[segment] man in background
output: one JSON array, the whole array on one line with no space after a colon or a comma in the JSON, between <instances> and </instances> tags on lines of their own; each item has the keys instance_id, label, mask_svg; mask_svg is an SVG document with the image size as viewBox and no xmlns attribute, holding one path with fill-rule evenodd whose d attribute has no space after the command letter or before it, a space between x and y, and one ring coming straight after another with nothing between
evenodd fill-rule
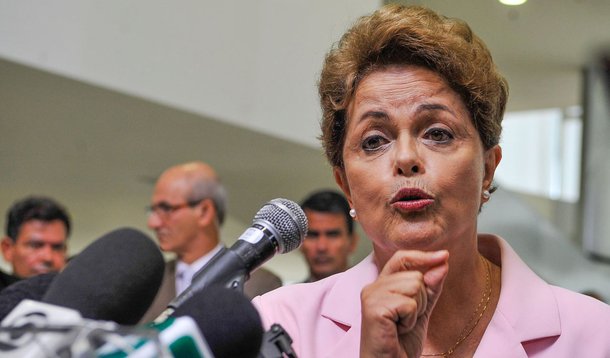
<instances>
[{"instance_id":1,"label":"man in background","mask_svg":"<svg viewBox=\"0 0 610 358\"><path fill-rule=\"evenodd\" d=\"M226 216L226 193L214 169L205 162L191 162L171 167L160 175L154 189L147 226L154 231L162 251L175 253L177 258L167 263L163 282L156 297L147 314L143 317L142 322L152 321L165 309L168 303L190 285L193 275L207 263L211 258L225 247L220 238L220 228ZM282 282L279 277L267 270L259 267L244 285L244 293L251 298L281 286Z\"/></svg>"},{"instance_id":2,"label":"man in background","mask_svg":"<svg viewBox=\"0 0 610 358\"><path fill-rule=\"evenodd\" d=\"M6 220L6 234L0 244L4 258L12 267L12 275L0 271L0 290L21 279L27 278L49 272L56 272L62 269L66 264L67 242L71 227L70 219L67 210L60 204L51 198L38 196L32 196L15 202L8 210Z\"/></svg>"},{"instance_id":3,"label":"man in background","mask_svg":"<svg viewBox=\"0 0 610 358\"><path fill-rule=\"evenodd\" d=\"M305 282L313 282L343 271L349 267L349 256L357 247L358 237L354 230L354 224L353 219L350 215L350 207L344 196L338 192L330 190L323 190L312 193L302 201L301 206L308 219L308 232L302 245L301 250L308 265L309 271L309 276Z\"/></svg>"}]
</instances>

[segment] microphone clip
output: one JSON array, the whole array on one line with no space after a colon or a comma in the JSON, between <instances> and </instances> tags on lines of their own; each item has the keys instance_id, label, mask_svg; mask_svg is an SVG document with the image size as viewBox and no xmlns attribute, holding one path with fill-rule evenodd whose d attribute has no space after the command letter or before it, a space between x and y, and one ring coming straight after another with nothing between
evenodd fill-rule
<instances>
[{"instance_id":1,"label":"microphone clip","mask_svg":"<svg viewBox=\"0 0 610 358\"><path fill-rule=\"evenodd\" d=\"M292 339L282 326L276 323L271 326L269 330L264 333L261 351L258 358L298 358L292 347Z\"/></svg>"}]
</instances>

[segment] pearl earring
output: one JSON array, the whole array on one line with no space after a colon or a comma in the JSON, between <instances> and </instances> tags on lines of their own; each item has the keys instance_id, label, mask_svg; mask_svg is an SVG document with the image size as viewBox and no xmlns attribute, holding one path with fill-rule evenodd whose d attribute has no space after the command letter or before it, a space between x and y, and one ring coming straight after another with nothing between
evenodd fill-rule
<instances>
[{"instance_id":1,"label":"pearl earring","mask_svg":"<svg viewBox=\"0 0 610 358\"><path fill-rule=\"evenodd\" d=\"M357 217L356 216L356 210L352 208L351 210L350 208L349 215L353 218Z\"/></svg>"},{"instance_id":2,"label":"pearl earring","mask_svg":"<svg viewBox=\"0 0 610 358\"><path fill-rule=\"evenodd\" d=\"M482 194L483 198L483 199L488 200L490 199L491 194L489 190L484 190Z\"/></svg>"}]
</instances>

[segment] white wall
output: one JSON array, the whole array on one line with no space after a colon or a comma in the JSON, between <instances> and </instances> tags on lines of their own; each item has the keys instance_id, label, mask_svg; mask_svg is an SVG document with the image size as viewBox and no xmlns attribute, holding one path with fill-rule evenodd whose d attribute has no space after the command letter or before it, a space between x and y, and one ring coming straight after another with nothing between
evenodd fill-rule
<instances>
[{"instance_id":1,"label":"white wall","mask_svg":"<svg viewBox=\"0 0 610 358\"><path fill-rule=\"evenodd\" d=\"M316 146L318 107L315 85L324 54L353 20L380 7L380 0L316 0L196 1L130 0L89 1L69 0L47 1L26 0L22 1L0 0L0 56L4 58L150 99L297 142Z\"/></svg>"}]
</instances>

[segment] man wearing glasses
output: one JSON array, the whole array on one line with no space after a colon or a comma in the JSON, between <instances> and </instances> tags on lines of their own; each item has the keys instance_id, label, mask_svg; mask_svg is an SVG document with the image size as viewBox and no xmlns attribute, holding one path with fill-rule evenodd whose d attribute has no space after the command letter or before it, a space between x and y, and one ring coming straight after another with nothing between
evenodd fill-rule
<instances>
[{"instance_id":1,"label":"man wearing glasses","mask_svg":"<svg viewBox=\"0 0 610 358\"><path fill-rule=\"evenodd\" d=\"M161 174L154 188L147 224L155 232L161 251L175 253L177 258L167 263L163 282L156 297L147 314L143 317L142 322L150 322L167 307L168 303L190 285L193 275L200 269L216 254L225 247L220 238L220 228L224 221L226 213L226 193L214 169L204 162L191 162L171 167ZM246 283L244 289L245 294L251 298L278 287L282 285L281 279L266 269L258 268Z\"/></svg>"}]
</instances>

